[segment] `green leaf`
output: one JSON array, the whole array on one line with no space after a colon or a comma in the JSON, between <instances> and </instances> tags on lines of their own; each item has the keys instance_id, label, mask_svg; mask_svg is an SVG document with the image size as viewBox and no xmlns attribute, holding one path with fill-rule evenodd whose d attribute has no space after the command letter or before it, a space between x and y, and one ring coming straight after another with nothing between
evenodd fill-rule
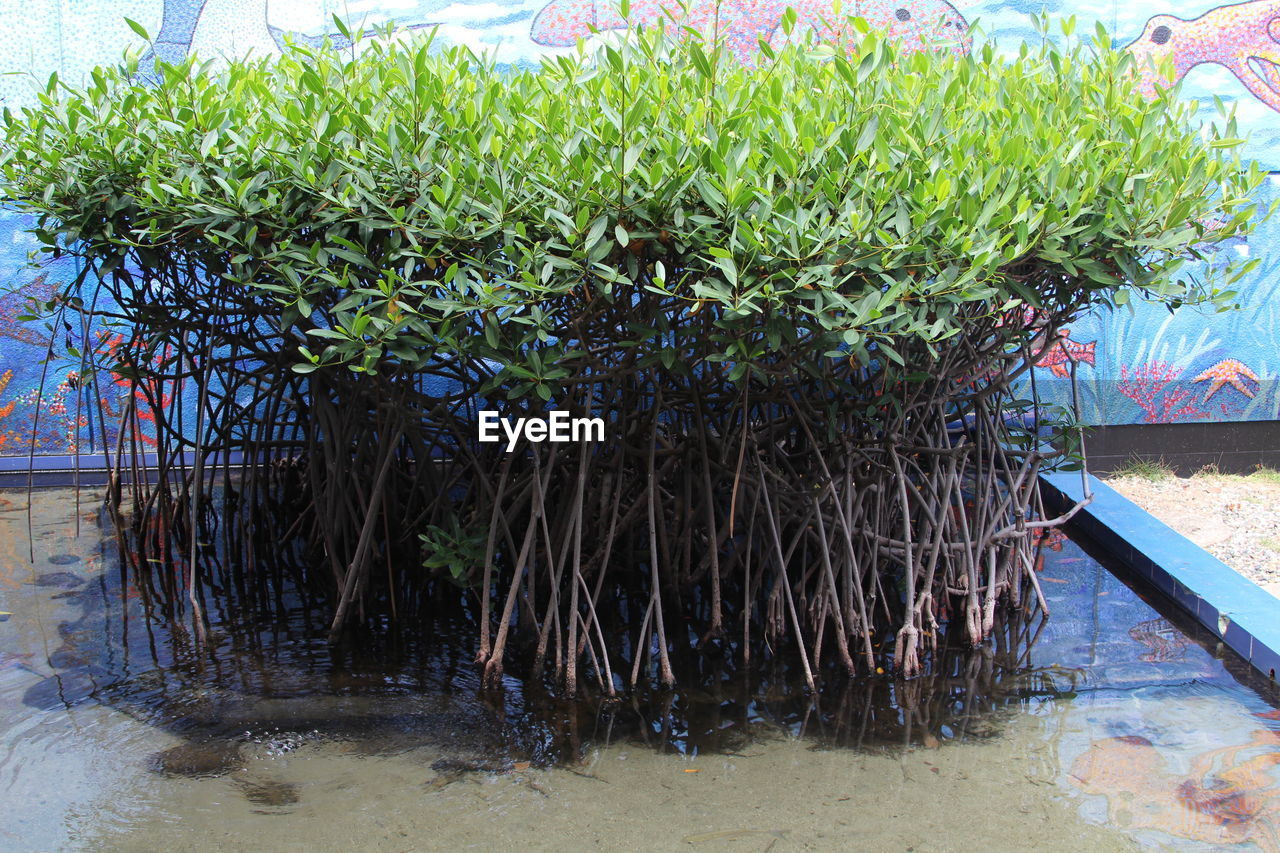
<instances>
[{"instance_id":1,"label":"green leaf","mask_svg":"<svg viewBox=\"0 0 1280 853\"><path fill-rule=\"evenodd\" d=\"M644 142L637 142L629 146L624 155L622 174L626 176L632 171L637 163L644 148Z\"/></svg>"},{"instance_id":2,"label":"green leaf","mask_svg":"<svg viewBox=\"0 0 1280 853\"><path fill-rule=\"evenodd\" d=\"M785 35L790 36L793 32L795 28L797 20L797 13L793 7L787 5L780 19L780 27Z\"/></svg>"},{"instance_id":3,"label":"green leaf","mask_svg":"<svg viewBox=\"0 0 1280 853\"><path fill-rule=\"evenodd\" d=\"M601 241L603 237L610 218L606 215L601 215L592 222L584 243L584 247L589 250Z\"/></svg>"},{"instance_id":4,"label":"green leaf","mask_svg":"<svg viewBox=\"0 0 1280 853\"><path fill-rule=\"evenodd\" d=\"M133 20L125 17L124 20L128 27L144 41L151 42L152 40L145 28L140 24Z\"/></svg>"}]
</instances>

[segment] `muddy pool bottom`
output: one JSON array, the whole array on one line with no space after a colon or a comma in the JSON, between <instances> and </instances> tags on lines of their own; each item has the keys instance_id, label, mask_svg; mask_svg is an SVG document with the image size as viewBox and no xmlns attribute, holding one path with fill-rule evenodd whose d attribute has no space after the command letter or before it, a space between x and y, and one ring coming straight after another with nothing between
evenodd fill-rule
<instances>
[{"instance_id":1,"label":"muddy pool bottom","mask_svg":"<svg viewBox=\"0 0 1280 853\"><path fill-rule=\"evenodd\" d=\"M437 626L429 644L346 650L301 627L291 609L252 632L233 628L212 612L217 653L193 665L189 637L148 616L133 588L121 584L115 545L98 525L98 494L74 493L50 489L32 495L34 565L28 557L27 495L0 494L0 850L499 850L1080 850L1187 849L1280 850L1280 717L1272 685L1254 679L1243 662L1122 582L1070 540L1054 539L1039 575L1053 614L1015 648L958 659L948 672L904 683L886 677L836 685L807 697L795 675L759 672L602 706L560 702L510 680L500 697L479 692L470 631Z\"/></svg>"}]
</instances>

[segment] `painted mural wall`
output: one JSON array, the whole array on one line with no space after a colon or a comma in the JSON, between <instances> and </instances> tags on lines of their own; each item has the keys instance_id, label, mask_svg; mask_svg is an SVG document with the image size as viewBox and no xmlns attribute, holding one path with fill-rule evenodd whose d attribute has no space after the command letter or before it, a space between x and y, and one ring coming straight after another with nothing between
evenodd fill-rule
<instances>
[{"instance_id":1,"label":"painted mural wall","mask_svg":"<svg viewBox=\"0 0 1280 853\"><path fill-rule=\"evenodd\" d=\"M331 19L337 14L364 31L390 23L409 28L436 28L438 43L462 43L491 52L499 63L535 67L542 57L567 51L594 26L603 30L622 25L608 0L249 0L12 0L0 4L0 102L13 109L33 100L33 87L56 71L63 80L76 81L95 65L115 63L127 45L171 62L193 52L203 57L276 53L291 39L317 43L329 35L341 43ZM1280 419L1280 221L1220 251L1261 260L1257 270L1239 286L1241 310L1220 314L1145 305L1079 318L1044 354L1034 372L1041 395L1065 404L1071 397L1068 378L1073 367L1079 380L1081 413L1087 422L1109 424ZM1233 107L1248 141L1243 153L1274 173L1258 198L1265 206L1280 196L1280 0L1258 0L1234 4L1164 0L953 0L843 0L843 12L861 15L909 45L922 36L954 37L956 51L972 49L964 29L974 23L1004 53L1040 38L1032 19L1039 13L1077 20L1077 32L1092 33L1095 22L1103 23L1116 45L1141 57L1171 58L1173 78L1182 80L1184 96L1202 103L1201 116L1214 116L1216 98ZM113 416L122 409L121 388L107 377L93 383L82 380L77 360L66 356L44 363L46 351L80 343L79 329L22 321L28 297L49 299L77 270L67 261L32 269L27 260L36 243L25 231L31 221L15 212L0 212L0 454L91 452L101 446ZM785 6L796 6L802 22L831 12L833 0L721 0L718 17L731 49L748 61L759 37L773 38ZM698 27L710 21L715 0L691 0L686 22ZM660 15L660 0L632 0L632 18L645 22ZM154 38L150 47L126 25L125 17L141 23ZM90 340L90 347L106 351L118 341L105 332ZM1161 81L1151 74L1142 83L1148 88Z\"/></svg>"}]
</instances>

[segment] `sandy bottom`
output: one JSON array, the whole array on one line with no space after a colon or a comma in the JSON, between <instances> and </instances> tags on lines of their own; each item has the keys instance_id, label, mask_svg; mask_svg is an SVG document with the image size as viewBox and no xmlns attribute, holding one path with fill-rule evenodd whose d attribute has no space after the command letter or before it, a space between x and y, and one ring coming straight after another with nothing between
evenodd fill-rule
<instances>
[{"instance_id":1,"label":"sandy bottom","mask_svg":"<svg viewBox=\"0 0 1280 853\"><path fill-rule=\"evenodd\" d=\"M433 755L417 752L374 759L343 755L337 745L304 746L284 756L258 756L243 770L222 778L153 780L128 816L96 817L76 836L85 847L142 850L266 849L271 850L695 850L714 851L861 850L969 851L978 850L1132 850L1138 845L1122 832L1087 822L1079 812L1080 800L1061 791L1052 746L1012 737L981 745L952 745L888 756L814 750L802 741L785 739L756 743L746 754L692 758L656 754L643 748L611 747L593 752L581 768L464 774L446 785L430 767ZM296 797L296 803L263 804L273 791L276 800Z\"/></svg>"}]
</instances>

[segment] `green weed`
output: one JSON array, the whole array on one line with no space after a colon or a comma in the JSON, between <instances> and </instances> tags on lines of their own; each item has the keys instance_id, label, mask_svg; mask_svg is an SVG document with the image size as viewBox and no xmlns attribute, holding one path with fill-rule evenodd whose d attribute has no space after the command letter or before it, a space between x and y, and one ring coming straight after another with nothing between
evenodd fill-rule
<instances>
[{"instance_id":1,"label":"green weed","mask_svg":"<svg viewBox=\"0 0 1280 853\"><path fill-rule=\"evenodd\" d=\"M1175 476L1175 470L1162 459L1153 459L1137 457L1133 457L1115 469L1110 474L1110 478L1135 478L1155 482L1166 480Z\"/></svg>"}]
</instances>

